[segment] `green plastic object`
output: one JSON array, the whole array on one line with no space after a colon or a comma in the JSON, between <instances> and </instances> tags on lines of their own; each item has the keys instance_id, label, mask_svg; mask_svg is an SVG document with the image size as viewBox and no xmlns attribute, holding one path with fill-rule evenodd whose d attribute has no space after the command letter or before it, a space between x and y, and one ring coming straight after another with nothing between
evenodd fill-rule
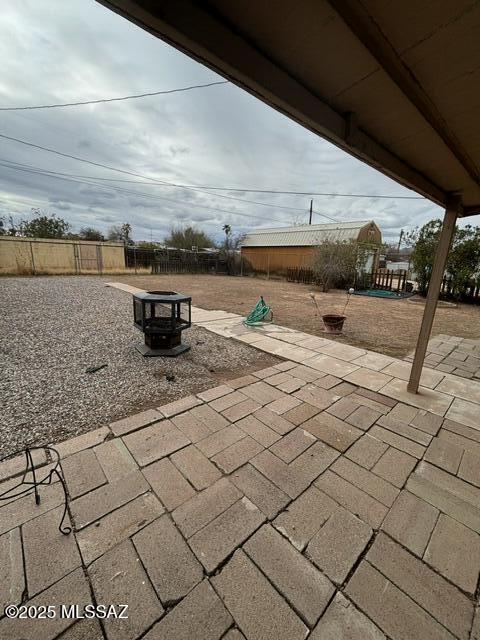
<instances>
[{"instance_id":1,"label":"green plastic object","mask_svg":"<svg viewBox=\"0 0 480 640\"><path fill-rule=\"evenodd\" d=\"M246 326L253 326L260 323L265 322L269 323L273 322L273 312L269 306L265 302L262 295L250 313L243 322ZM266 318L270 313L270 318L268 321Z\"/></svg>"}]
</instances>

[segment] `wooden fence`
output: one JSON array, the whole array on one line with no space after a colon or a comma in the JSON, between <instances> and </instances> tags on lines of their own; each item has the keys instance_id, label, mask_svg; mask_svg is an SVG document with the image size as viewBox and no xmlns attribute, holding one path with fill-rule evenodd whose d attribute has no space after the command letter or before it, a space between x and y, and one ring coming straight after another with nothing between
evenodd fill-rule
<instances>
[{"instance_id":1,"label":"wooden fence","mask_svg":"<svg viewBox=\"0 0 480 640\"><path fill-rule=\"evenodd\" d=\"M372 272L371 277L371 282L370 287L383 290L394 291L398 293L404 291L406 287L407 275L407 270L399 270L379 269Z\"/></svg>"},{"instance_id":2,"label":"wooden fence","mask_svg":"<svg viewBox=\"0 0 480 640\"><path fill-rule=\"evenodd\" d=\"M287 281L293 282L297 282L305 284L310 284L318 282L318 278L313 269L311 268L287 268Z\"/></svg>"}]
</instances>

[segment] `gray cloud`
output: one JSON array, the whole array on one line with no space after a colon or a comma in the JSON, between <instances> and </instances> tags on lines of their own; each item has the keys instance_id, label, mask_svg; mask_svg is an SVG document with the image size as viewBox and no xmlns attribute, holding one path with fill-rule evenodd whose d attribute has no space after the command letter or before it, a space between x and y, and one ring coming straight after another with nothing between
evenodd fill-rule
<instances>
[{"instance_id":1,"label":"gray cloud","mask_svg":"<svg viewBox=\"0 0 480 640\"><path fill-rule=\"evenodd\" d=\"M239 233L258 226L275 226L308 220L309 197L243 192L246 188L405 195L415 195L281 115L231 84L208 89L122 102L61 109L2 113L1 133L156 179L192 185L219 185L239 188L228 196L298 209L293 211L224 199L217 195L159 185L145 184L139 179L6 141L2 145L0 158L80 177L45 176L0 166L0 215L27 216L34 205L63 216L77 229L87 224L105 230L112 224L131 222L135 239L150 238L161 240L173 224L193 223L220 239L222 225L228 223ZM1 106L10 106L85 100L173 88L217 80L217 75L92 0L70 0L67 4L56 0L27 0L3 4L0 31L0 56L2 60ZM402 228L410 228L442 213L439 208L426 201L390 200L316 197L313 206L318 211L342 220L374 218L388 238L394 238ZM96 185L95 178L112 178L117 181L100 181ZM316 214L315 223L326 219Z\"/></svg>"}]
</instances>

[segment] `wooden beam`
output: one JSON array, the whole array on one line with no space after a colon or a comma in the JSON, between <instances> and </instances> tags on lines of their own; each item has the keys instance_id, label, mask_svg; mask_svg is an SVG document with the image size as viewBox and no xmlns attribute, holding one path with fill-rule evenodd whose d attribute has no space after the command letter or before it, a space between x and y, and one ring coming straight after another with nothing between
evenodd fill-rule
<instances>
[{"instance_id":1,"label":"wooden beam","mask_svg":"<svg viewBox=\"0 0 480 640\"><path fill-rule=\"evenodd\" d=\"M412 72L403 61L398 53L384 34L363 3L359 0L327 0L333 9L340 15L355 35L375 58L381 67L395 83L408 99L417 109L442 140L476 184L480 184L480 172L474 161L463 147L461 143Z\"/></svg>"},{"instance_id":2,"label":"wooden beam","mask_svg":"<svg viewBox=\"0 0 480 640\"><path fill-rule=\"evenodd\" d=\"M260 49L223 21L221 16L211 13L207 3L200 3L189 0L162 1L156 0L96 0L108 7L222 75L295 121L400 183L442 206L446 203L446 193L426 176L383 146L364 129L353 114L346 115L337 111L263 53Z\"/></svg>"},{"instance_id":3,"label":"wooden beam","mask_svg":"<svg viewBox=\"0 0 480 640\"><path fill-rule=\"evenodd\" d=\"M455 229L457 218L461 212L461 204L459 196L453 196L448 200L441 233L437 247L427 295L423 317L417 341L416 349L407 389L410 393L417 393L427 348L432 328L441 285L448 255Z\"/></svg>"}]
</instances>

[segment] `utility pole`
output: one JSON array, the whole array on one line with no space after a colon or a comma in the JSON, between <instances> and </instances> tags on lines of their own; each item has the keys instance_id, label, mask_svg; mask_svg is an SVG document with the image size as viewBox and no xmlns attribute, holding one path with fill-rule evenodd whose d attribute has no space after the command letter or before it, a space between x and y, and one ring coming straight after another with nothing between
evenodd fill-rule
<instances>
[{"instance_id":1,"label":"utility pole","mask_svg":"<svg viewBox=\"0 0 480 640\"><path fill-rule=\"evenodd\" d=\"M309 225L313 224L312 223L313 204L313 198L310 202L310 206L309 221Z\"/></svg>"},{"instance_id":2,"label":"utility pole","mask_svg":"<svg viewBox=\"0 0 480 640\"><path fill-rule=\"evenodd\" d=\"M401 244L404 234L404 231L405 230L401 229L398 244L397 251L399 254L400 250Z\"/></svg>"}]
</instances>

